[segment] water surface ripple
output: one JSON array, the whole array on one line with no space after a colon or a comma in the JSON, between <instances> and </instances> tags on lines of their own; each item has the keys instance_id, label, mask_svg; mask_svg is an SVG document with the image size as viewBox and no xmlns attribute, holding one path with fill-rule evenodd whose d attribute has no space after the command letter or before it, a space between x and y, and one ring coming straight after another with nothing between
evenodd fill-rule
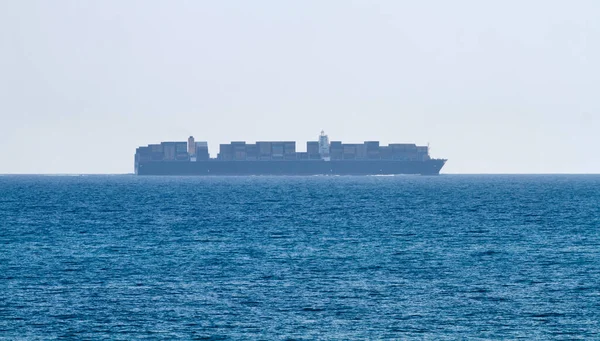
<instances>
[{"instance_id":1,"label":"water surface ripple","mask_svg":"<svg viewBox=\"0 0 600 341\"><path fill-rule=\"evenodd\" d=\"M598 339L600 330L600 176L444 176L433 177L415 176L377 177L156 177L112 176L0 176L0 340L102 339L128 340L183 339L324 339Z\"/></svg>"}]
</instances>

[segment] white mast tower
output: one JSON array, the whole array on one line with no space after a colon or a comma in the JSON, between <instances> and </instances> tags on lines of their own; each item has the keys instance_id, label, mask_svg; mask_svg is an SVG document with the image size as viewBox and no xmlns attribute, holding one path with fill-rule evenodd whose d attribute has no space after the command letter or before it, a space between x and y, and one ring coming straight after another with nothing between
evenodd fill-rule
<instances>
[{"instance_id":1,"label":"white mast tower","mask_svg":"<svg viewBox=\"0 0 600 341\"><path fill-rule=\"evenodd\" d=\"M322 159L326 161L330 161L330 148L328 136L325 133L323 129L319 137L319 153Z\"/></svg>"}]
</instances>

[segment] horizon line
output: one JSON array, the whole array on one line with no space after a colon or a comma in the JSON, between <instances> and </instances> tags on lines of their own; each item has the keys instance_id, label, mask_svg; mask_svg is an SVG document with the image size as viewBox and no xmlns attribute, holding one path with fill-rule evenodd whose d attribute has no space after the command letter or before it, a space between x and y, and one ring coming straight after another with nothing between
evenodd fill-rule
<instances>
[{"instance_id":1,"label":"horizon line","mask_svg":"<svg viewBox=\"0 0 600 341\"><path fill-rule=\"evenodd\" d=\"M0 176L101 176L105 175L114 176L135 176L136 174L132 172L130 173L64 173L0 173ZM470 173L440 173L439 176L450 175L600 175L600 173L593 173L561 172L535 173L518 172L496 173L492 172ZM177 177L175 176L198 177L204 177L197 175L151 175L149 176ZM417 176L423 176L419 174L384 174L387 175L410 176L412 175ZM232 177L229 175L212 175L209 177ZM287 177L302 177L302 175L290 175ZM369 175L346 175L349 176L371 176ZM141 177L146 177L149 175L141 175ZM232 175L235 176L247 176L245 175ZM275 176L280 177L283 175L272 175ZM273 176L271 175L260 175L263 176ZM347 176L345 175L337 175L340 176Z\"/></svg>"}]
</instances>

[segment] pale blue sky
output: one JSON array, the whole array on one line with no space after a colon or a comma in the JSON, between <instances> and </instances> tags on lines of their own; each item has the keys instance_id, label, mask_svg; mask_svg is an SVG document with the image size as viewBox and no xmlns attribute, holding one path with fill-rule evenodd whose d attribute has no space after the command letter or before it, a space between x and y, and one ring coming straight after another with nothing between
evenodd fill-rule
<instances>
[{"instance_id":1,"label":"pale blue sky","mask_svg":"<svg viewBox=\"0 0 600 341\"><path fill-rule=\"evenodd\" d=\"M333 140L431 143L433 157L449 158L445 173L600 173L600 102L598 91L600 76L600 2L594 1L236 1L0 1L0 173L132 173L135 147L165 140L185 140L190 134L207 141L214 156L219 144L233 140L296 140L303 151L306 140L314 140L323 128Z\"/></svg>"}]
</instances>

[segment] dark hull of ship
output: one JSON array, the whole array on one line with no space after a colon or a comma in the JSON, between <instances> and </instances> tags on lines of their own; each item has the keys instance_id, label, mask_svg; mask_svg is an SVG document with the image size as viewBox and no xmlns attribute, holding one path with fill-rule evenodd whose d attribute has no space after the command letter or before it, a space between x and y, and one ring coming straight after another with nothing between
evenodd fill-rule
<instances>
[{"instance_id":1,"label":"dark hull of ship","mask_svg":"<svg viewBox=\"0 0 600 341\"><path fill-rule=\"evenodd\" d=\"M375 160L345 160L325 161L321 160L251 161L227 161L213 160L192 162L188 161L140 161L135 164L135 173L139 175L201 176L226 176L269 175L382 175L408 174L437 175L447 161L439 158L425 161Z\"/></svg>"}]
</instances>

